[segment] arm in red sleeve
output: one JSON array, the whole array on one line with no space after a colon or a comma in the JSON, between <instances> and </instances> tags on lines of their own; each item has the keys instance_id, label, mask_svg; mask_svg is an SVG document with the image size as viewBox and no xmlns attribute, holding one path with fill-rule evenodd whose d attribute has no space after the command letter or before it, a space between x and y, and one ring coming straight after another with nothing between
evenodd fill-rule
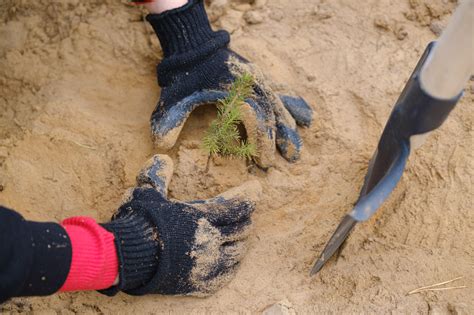
<instances>
[{"instance_id":1,"label":"arm in red sleeve","mask_svg":"<svg viewBox=\"0 0 474 315\"><path fill-rule=\"evenodd\" d=\"M60 291L70 291L99 290L108 288L112 286L118 275L118 260L114 240L114 235L98 224L93 219L86 217L75 217L65 220L61 223L69 236L72 247L72 260L70 270L66 280Z\"/></svg>"},{"instance_id":2,"label":"arm in red sleeve","mask_svg":"<svg viewBox=\"0 0 474 315\"><path fill-rule=\"evenodd\" d=\"M60 291L95 290L110 288L118 277L118 260L113 234L98 224L92 218L78 217L65 220L61 225L57 223L27 221L19 214L12 210L0 206L0 304L12 297L27 296L44 296Z\"/></svg>"}]
</instances>

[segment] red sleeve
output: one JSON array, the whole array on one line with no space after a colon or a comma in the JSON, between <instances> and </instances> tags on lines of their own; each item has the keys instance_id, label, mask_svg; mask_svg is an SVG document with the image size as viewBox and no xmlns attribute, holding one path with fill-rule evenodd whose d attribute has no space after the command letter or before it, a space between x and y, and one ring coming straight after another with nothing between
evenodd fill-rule
<instances>
[{"instance_id":1,"label":"red sleeve","mask_svg":"<svg viewBox=\"0 0 474 315\"><path fill-rule=\"evenodd\" d=\"M154 0L131 0L130 2L134 3L132 4L137 4L137 5L141 4L150 3L154 2Z\"/></svg>"},{"instance_id":2,"label":"red sleeve","mask_svg":"<svg viewBox=\"0 0 474 315\"><path fill-rule=\"evenodd\" d=\"M64 228L69 236L72 247L72 260L70 270L66 280L60 291L68 291L99 290L109 288L112 286L118 275L118 261L114 239L114 235L98 224L92 218L84 217L75 217L64 220L61 224Z\"/></svg>"}]
</instances>

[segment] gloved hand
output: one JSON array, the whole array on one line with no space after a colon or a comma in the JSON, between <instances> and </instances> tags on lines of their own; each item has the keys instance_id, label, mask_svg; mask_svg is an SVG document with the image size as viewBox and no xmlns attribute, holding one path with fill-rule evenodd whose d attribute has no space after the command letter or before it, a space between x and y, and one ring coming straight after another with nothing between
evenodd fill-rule
<instances>
[{"instance_id":1,"label":"gloved hand","mask_svg":"<svg viewBox=\"0 0 474 315\"><path fill-rule=\"evenodd\" d=\"M247 99L243 110L243 121L249 142L256 144L258 154L255 161L262 167L271 166L276 144L283 157L292 162L299 158L302 142L295 125L309 126L312 120L312 110L301 97L278 96L269 88L260 72L249 62L228 48L230 37L226 31L212 31L204 7L203 0L189 0L188 4L183 7L160 14L151 14L147 17L159 38L164 54L164 58L157 68L158 81L162 89L160 99L151 117L151 126L156 144L160 149L167 150L173 147L186 120L194 109L203 104L214 103L226 96L229 87L236 78L244 73L250 73L255 78L254 97Z\"/></svg>"},{"instance_id":2,"label":"gloved hand","mask_svg":"<svg viewBox=\"0 0 474 315\"><path fill-rule=\"evenodd\" d=\"M119 273L120 281L117 286L103 292L112 295L120 290L131 295L141 295L153 293L172 295L207 295L216 291L232 279L246 251L245 240L248 236L251 225L251 215L261 192L261 187L258 181L253 181L226 192L213 199L185 202L167 199L167 187L171 178L173 166L170 157L163 155L155 155L137 177L138 186L128 192L125 202L114 216L112 221L103 225L108 230L114 233L118 252L120 269Z\"/></svg>"}]
</instances>

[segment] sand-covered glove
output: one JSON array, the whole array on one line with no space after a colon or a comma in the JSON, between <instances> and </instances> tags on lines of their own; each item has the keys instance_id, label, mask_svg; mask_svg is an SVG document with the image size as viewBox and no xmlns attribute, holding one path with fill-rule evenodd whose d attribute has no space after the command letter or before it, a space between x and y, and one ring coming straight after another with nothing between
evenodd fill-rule
<instances>
[{"instance_id":1,"label":"sand-covered glove","mask_svg":"<svg viewBox=\"0 0 474 315\"><path fill-rule=\"evenodd\" d=\"M162 89L160 99L151 117L151 125L156 144L159 149L168 150L174 145L186 120L194 109L203 104L216 103L227 96L230 85L245 72L254 77L254 96L246 100L246 104L242 109L242 120L250 143L254 143L257 149L256 162L263 167L271 166L274 157L275 143L282 155L291 162L299 159L302 142L295 125L309 126L312 120L312 110L302 98L276 95L267 85L262 75L251 63L228 48L230 37L226 31L214 32L211 28L202 0L189 0L188 4L183 7L160 14L149 14L147 18L159 38L164 54L164 58L157 68L158 82Z\"/></svg>"},{"instance_id":2,"label":"sand-covered glove","mask_svg":"<svg viewBox=\"0 0 474 315\"><path fill-rule=\"evenodd\" d=\"M261 187L258 181L251 181L211 199L184 202L167 199L167 187L172 175L173 167L171 159L164 155L155 155L137 177L138 186L128 192L125 202L114 216L111 222L102 225L115 235L120 267L119 273L120 281L118 286L105 291L110 296L119 290L132 295L156 294L175 295L208 295L218 290L232 279L246 251L246 241L251 225L251 215L255 208L255 203L261 193Z\"/></svg>"}]
</instances>

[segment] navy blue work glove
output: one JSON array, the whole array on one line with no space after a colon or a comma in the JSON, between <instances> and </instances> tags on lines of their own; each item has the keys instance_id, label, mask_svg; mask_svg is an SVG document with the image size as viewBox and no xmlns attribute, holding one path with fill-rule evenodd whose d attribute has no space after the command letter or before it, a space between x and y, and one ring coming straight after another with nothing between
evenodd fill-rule
<instances>
[{"instance_id":1,"label":"navy blue work glove","mask_svg":"<svg viewBox=\"0 0 474 315\"><path fill-rule=\"evenodd\" d=\"M134 295L154 294L177 295L210 295L229 282L235 274L240 263L246 252L246 241L251 225L251 215L255 208L255 203L261 193L261 187L258 181L251 181L211 199L185 202L167 199L167 188L173 172L172 160L167 155L156 155L147 164L137 178L138 186L130 190L125 197L125 202L113 217L112 221L102 225L108 230L114 233L119 259L119 285L103 292L111 296L119 291Z\"/></svg>"},{"instance_id":2,"label":"navy blue work glove","mask_svg":"<svg viewBox=\"0 0 474 315\"><path fill-rule=\"evenodd\" d=\"M228 48L230 37L226 31L212 31L202 0L189 0L188 4L183 7L160 14L149 14L147 18L159 38L164 54L164 58L157 68L158 82L162 89L160 99L151 117L151 127L158 149L167 150L173 147L185 122L193 110L204 104L215 103L226 96L229 88L236 78L244 73L250 73L255 78L254 97L247 99L246 104L242 110L244 124L249 142L254 143L257 149L256 162L263 167L271 166L274 158L275 143L282 155L289 161L293 162L299 158L302 142L295 125L309 126L312 120L312 110L301 97L277 96L265 83L263 76L251 63Z\"/></svg>"}]
</instances>

